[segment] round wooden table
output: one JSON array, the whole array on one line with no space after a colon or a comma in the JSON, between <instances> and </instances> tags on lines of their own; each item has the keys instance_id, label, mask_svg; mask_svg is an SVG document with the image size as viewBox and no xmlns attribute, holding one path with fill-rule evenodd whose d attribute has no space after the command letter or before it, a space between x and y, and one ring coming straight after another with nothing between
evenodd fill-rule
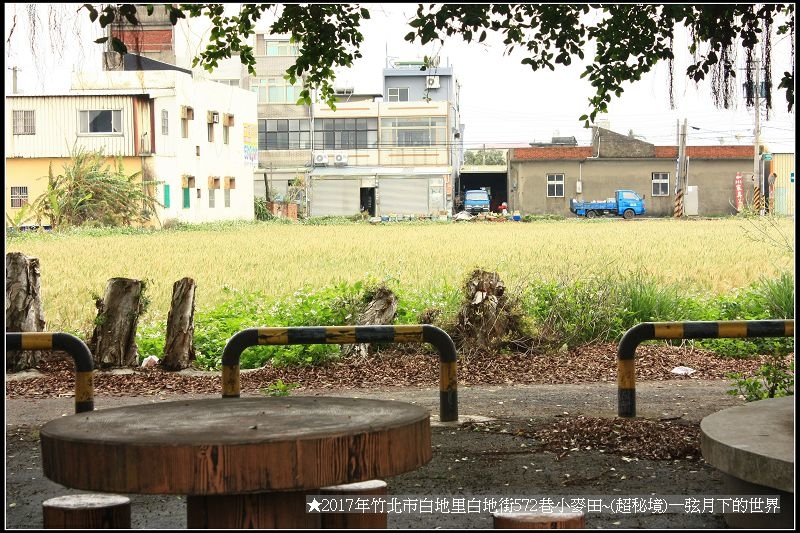
<instances>
[{"instance_id":1,"label":"round wooden table","mask_svg":"<svg viewBox=\"0 0 800 533\"><path fill-rule=\"evenodd\" d=\"M421 407L395 401L330 397L262 397L254 398L227 398L164 402L93 411L55 419L42 426L41 434L43 472L51 481L76 489L127 494L187 494L187 527L192 528L264 528L319 527L320 514L306 512L305 496L322 487L388 477L419 468L432 459L429 412Z\"/></svg>"}]
</instances>

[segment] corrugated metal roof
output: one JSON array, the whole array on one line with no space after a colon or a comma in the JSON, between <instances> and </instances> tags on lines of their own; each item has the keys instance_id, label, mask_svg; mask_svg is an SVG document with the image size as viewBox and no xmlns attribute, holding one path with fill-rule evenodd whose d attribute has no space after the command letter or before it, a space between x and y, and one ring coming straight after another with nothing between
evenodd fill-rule
<instances>
[{"instance_id":1,"label":"corrugated metal roof","mask_svg":"<svg viewBox=\"0 0 800 533\"><path fill-rule=\"evenodd\" d=\"M395 175L410 174L408 175L443 174L451 174L452 168L448 166L391 167L369 166L349 167L351 166L317 166L310 172L310 176L314 177L335 176L354 176Z\"/></svg>"},{"instance_id":2,"label":"corrugated metal roof","mask_svg":"<svg viewBox=\"0 0 800 533\"><path fill-rule=\"evenodd\" d=\"M141 90L123 89L96 89L74 90L65 93L41 94L23 94L7 95L6 98L34 98L57 97L105 96L167 96L174 96L175 92L174 88L161 88L157 89L150 88Z\"/></svg>"}]
</instances>

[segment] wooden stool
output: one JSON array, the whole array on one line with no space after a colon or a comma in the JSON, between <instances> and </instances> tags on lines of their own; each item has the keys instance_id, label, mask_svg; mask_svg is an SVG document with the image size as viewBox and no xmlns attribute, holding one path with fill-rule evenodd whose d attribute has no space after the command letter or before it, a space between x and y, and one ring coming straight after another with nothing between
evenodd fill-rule
<instances>
[{"instance_id":1,"label":"wooden stool","mask_svg":"<svg viewBox=\"0 0 800 533\"><path fill-rule=\"evenodd\" d=\"M388 515L384 513L321 513L322 529L386 529L388 525ZM324 487L319 490L319 494L324 495L348 496L369 495L384 496L388 494L387 482L380 480L368 480L370 481Z\"/></svg>"},{"instance_id":2,"label":"wooden stool","mask_svg":"<svg viewBox=\"0 0 800 533\"><path fill-rule=\"evenodd\" d=\"M76 494L57 497L46 500L43 504L43 527L58 529L131 529L131 503L128 497L111 494Z\"/></svg>"},{"instance_id":3,"label":"wooden stool","mask_svg":"<svg viewBox=\"0 0 800 533\"><path fill-rule=\"evenodd\" d=\"M552 512L548 513L538 512L493 513L493 527L497 529L585 529L585 516L583 512L566 509L562 512Z\"/></svg>"}]
</instances>

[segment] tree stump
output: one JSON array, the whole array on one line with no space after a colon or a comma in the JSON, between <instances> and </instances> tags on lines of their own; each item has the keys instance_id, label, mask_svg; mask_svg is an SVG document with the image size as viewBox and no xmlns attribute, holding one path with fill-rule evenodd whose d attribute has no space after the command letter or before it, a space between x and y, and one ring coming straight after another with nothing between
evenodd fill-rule
<instances>
[{"instance_id":1,"label":"tree stump","mask_svg":"<svg viewBox=\"0 0 800 533\"><path fill-rule=\"evenodd\" d=\"M6 254L6 332L39 332L44 331L46 325L41 298L39 258L30 257L18 252L11 252ZM41 357L42 351L8 351L6 355L6 369L14 372L29 369L35 367Z\"/></svg>"},{"instance_id":2,"label":"tree stump","mask_svg":"<svg viewBox=\"0 0 800 533\"><path fill-rule=\"evenodd\" d=\"M494 529L585 529L585 516L583 512L575 511L568 509L563 509L563 513L557 510L549 513L541 512L494 513L493 514L493 525Z\"/></svg>"},{"instance_id":3,"label":"tree stump","mask_svg":"<svg viewBox=\"0 0 800 533\"><path fill-rule=\"evenodd\" d=\"M107 494L77 494L57 497L46 500L43 504L43 527L50 529L131 529L131 506L130 499L124 496Z\"/></svg>"},{"instance_id":4,"label":"tree stump","mask_svg":"<svg viewBox=\"0 0 800 533\"><path fill-rule=\"evenodd\" d=\"M397 298L392 291L384 286L382 286L377 289L370 302L365 309L359 316L356 321L357 325L391 325L396 317L397 305ZM341 353L345 356L368 356L370 345L366 343L341 346Z\"/></svg>"},{"instance_id":5,"label":"tree stump","mask_svg":"<svg viewBox=\"0 0 800 533\"><path fill-rule=\"evenodd\" d=\"M108 282L103 300L98 298L95 303L98 310L90 345L96 368L137 366L138 350L135 337L139 317L143 309L142 294L145 286L142 281L128 278L110 278Z\"/></svg>"},{"instance_id":6,"label":"tree stump","mask_svg":"<svg viewBox=\"0 0 800 533\"><path fill-rule=\"evenodd\" d=\"M513 318L509 312L509 304L505 291L505 286L497 273L476 269L471 274L464 287L465 300L458 314L458 320L456 328L456 335L464 352L475 352L494 351L498 345L514 327Z\"/></svg>"},{"instance_id":7,"label":"tree stump","mask_svg":"<svg viewBox=\"0 0 800 533\"><path fill-rule=\"evenodd\" d=\"M193 344L194 322L193 318L196 284L193 279L186 277L175 282L173 286L173 292L170 311L167 318L166 341L161 366L167 370L181 370L189 367L195 356Z\"/></svg>"},{"instance_id":8,"label":"tree stump","mask_svg":"<svg viewBox=\"0 0 800 533\"><path fill-rule=\"evenodd\" d=\"M388 529L388 513L362 513L358 512L346 513L329 513L321 513L321 528L326 529ZM347 484L323 487L318 491L322 495L330 495L354 498L361 496L387 496L388 488L385 481L376 479L367 481Z\"/></svg>"}]
</instances>

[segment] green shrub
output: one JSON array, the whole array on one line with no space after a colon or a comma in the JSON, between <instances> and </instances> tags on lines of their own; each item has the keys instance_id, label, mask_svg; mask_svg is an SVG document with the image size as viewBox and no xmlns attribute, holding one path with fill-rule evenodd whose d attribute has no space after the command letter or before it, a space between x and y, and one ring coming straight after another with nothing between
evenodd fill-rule
<instances>
[{"instance_id":1,"label":"green shrub","mask_svg":"<svg viewBox=\"0 0 800 533\"><path fill-rule=\"evenodd\" d=\"M787 363L782 357L772 357L764 365L760 366L753 376L746 376L741 373L728 373L727 377L734 380L732 389L728 390L728 394L737 396L742 394L747 402L793 395L794 375L794 362Z\"/></svg>"},{"instance_id":2,"label":"green shrub","mask_svg":"<svg viewBox=\"0 0 800 533\"><path fill-rule=\"evenodd\" d=\"M769 318L786 304L786 293L794 287L793 278L786 273L776 280L763 280L745 289L723 296L708 297L681 294L678 286L666 284L642 272L622 277L610 274L588 275L576 280L556 282L531 281L514 290L519 296L524 314L525 328L538 344L546 346L575 346L595 342L617 342L628 329L642 322L671 321L759 320ZM236 332L255 327L271 327L353 325L379 286L384 283L398 298L396 324L430 323L453 335L463 297L462 288L447 284L420 292L405 291L394 279L368 279L354 283L338 282L322 288L303 287L288 297L272 300L260 293L223 289L231 296L226 302L211 309L195 312L195 366L218 371L225 344ZM249 347L241 353L240 363L241 368L256 368L266 365L319 365L340 357L339 345L313 344L309 345L266 346ZM743 339L697 339L699 346L730 357L749 357L759 354L786 355L794 351L793 338L768 337ZM163 356L165 326L162 322L140 325L137 340L141 359L150 355Z\"/></svg>"}]
</instances>

